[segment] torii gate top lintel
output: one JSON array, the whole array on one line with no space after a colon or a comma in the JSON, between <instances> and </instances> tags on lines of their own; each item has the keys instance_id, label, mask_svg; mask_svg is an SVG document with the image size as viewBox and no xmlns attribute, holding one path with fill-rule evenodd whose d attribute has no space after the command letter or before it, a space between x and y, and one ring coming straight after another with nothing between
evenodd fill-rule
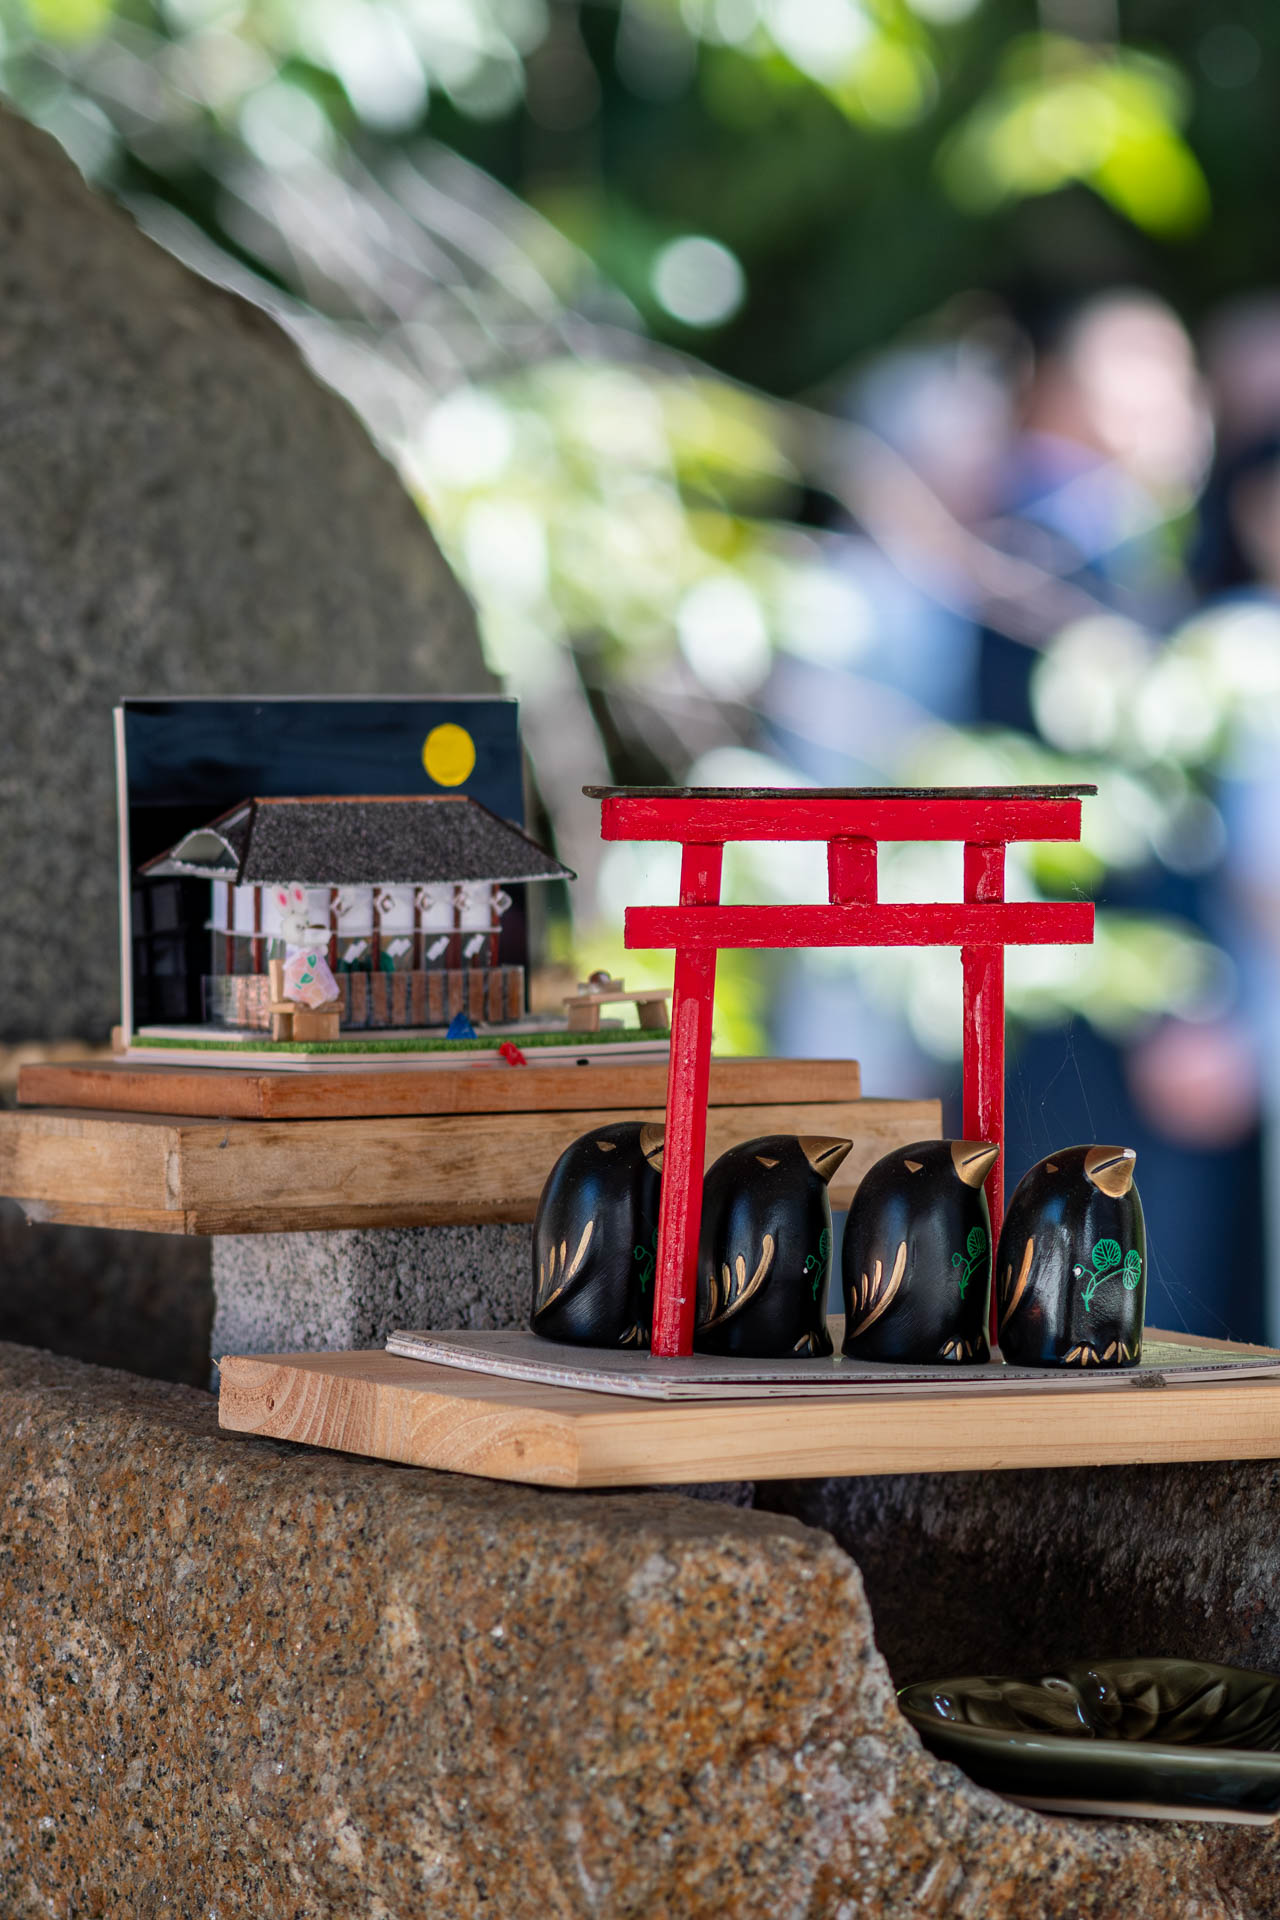
<instances>
[{"instance_id":1,"label":"torii gate top lintel","mask_svg":"<svg viewBox=\"0 0 1280 1920\"><path fill-rule=\"evenodd\" d=\"M674 842L683 846L679 905L627 909L624 940L628 948L673 947L676 953L663 1183L654 1306L653 1352L664 1356L692 1351L716 953L722 948L953 945L962 949L964 992L964 1133L1003 1145L1004 1063L1004 947L1011 944L1089 943L1093 936L1093 907L1084 901L1007 903L1004 898L1004 854L1011 841L1078 841L1082 801L1097 788L1084 785L888 789L587 787L583 792L601 802L603 839ZM719 905L723 845L734 840L827 842L829 898L826 904ZM878 901L878 842L955 840L964 843L963 902L890 903ZM1003 1164L998 1160L987 1181L994 1239L1002 1217Z\"/></svg>"}]
</instances>

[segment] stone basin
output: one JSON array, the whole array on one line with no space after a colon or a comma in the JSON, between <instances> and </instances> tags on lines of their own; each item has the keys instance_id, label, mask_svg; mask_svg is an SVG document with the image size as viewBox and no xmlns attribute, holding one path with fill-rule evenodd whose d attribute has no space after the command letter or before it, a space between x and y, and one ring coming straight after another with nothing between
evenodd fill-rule
<instances>
[{"instance_id":1,"label":"stone basin","mask_svg":"<svg viewBox=\"0 0 1280 1920\"><path fill-rule=\"evenodd\" d=\"M978 1661L1039 1665L1078 1651L1136 1647L1265 1665L1278 1661L1272 1466L816 1483L761 1488L755 1511L670 1493L562 1494L393 1467L218 1432L211 1395L0 1345L0 1912L9 1920L96 1915L214 1920L416 1920L416 1916L639 1920L862 1920L862 1916L1126 1916L1126 1920L1246 1920L1280 1912L1280 1840L1270 1830L1047 1818L1005 1804L926 1752L895 1706L893 1682Z\"/></svg>"}]
</instances>

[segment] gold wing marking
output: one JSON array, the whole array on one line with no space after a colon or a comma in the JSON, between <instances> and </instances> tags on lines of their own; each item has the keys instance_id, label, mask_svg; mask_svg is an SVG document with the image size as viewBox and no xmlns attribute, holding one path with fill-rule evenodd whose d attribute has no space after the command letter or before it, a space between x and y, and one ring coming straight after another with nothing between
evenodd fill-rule
<instances>
[{"instance_id":1,"label":"gold wing marking","mask_svg":"<svg viewBox=\"0 0 1280 1920\"><path fill-rule=\"evenodd\" d=\"M862 1284L860 1304L860 1311L865 1309L868 1303L879 1290L883 1269L882 1261L876 1260L871 1279L865 1273L862 1277Z\"/></svg>"},{"instance_id":2,"label":"gold wing marking","mask_svg":"<svg viewBox=\"0 0 1280 1920\"><path fill-rule=\"evenodd\" d=\"M900 1287L907 1263L907 1244L905 1239L899 1246L890 1276L882 1291L883 1263L877 1259L868 1303L870 1310L863 1315L849 1331L858 1336L869 1329L893 1301Z\"/></svg>"},{"instance_id":3,"label":"gold wing marking","mask_svg":"<svg viewBox=\"0 0 1280 1920\"><path fill-rule=\"evenodd\" d=\"M1005 1321L1012 1316L1025 1292L1034 1256L1034 1240L1030 1236L1026 1243L1021 1267L1011 1294L1006 1301L1002 1317ZM1007 1288L1012 1275L1012 1267L1007 1268L1006 1283Z\"/></svg>"},{"instance_id":4,"label":"gold wing marking","mask_svg":"<svg viewBox=\"0 0 1280 1920\"><path fill-rule=\"evenodd\" d=\"M746 1262L740 1254L735 1261L735 1274L731 1279L727 1265L723 1270L726 1288L726 1297L724 1302L702 1326L707 1328L720 1323L738 1313L761 1287L773 1262L776 1246L773 1236L765 1234L762 1239L762 1251L760 1260L750 1280L746 1280Z\"/></svg>"},{"instance_id":5,"label":"gold wing marking","mask_svg":"<svg viewBox=\"0 0 1280 1920\"><path fill-rule=\"evenodd\" d=\"M539 1296L534 1310L535 1315L544 1311L561 1296L584 1262L594 1227L594 1218L587 1222L570 1266L566 1270L567 1242L562 1241L558 1249L552 1244L545 1284L550 1286L555 1280L558 1257L561 1274L559 1285L551 1292L544 1295L544 1282L541 1262L539 1268Z\"/></svg>"},{"instance_id":6,"label":"gold wing marking","mask_svg":"<svg viewBox=\"0 0 1280 1920\"><path fill-rule=\"evenodd\" d=\"M562 1284L567 1284L579 1270L584 1260L592 1236L594 1225L594 1218L588 1220L573 1258L572 1263L564 1277Z\"/></svg>"}]
</instances>

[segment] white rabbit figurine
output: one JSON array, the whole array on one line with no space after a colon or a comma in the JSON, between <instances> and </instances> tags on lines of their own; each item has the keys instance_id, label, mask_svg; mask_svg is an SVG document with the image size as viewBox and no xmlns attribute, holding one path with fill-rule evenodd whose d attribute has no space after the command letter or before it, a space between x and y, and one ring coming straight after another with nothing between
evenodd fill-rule
<instances>
[{"instance_id":1,"label":"white rabbit figurine","mask_svg":"<svg viewBox=\"0 0 1280 1920\"><path fill-rule=\"evenodd\" d=\"M337 999L339 988L329 967L325 952L329 936L327 929L311 925L309 921L307 893L301 885L296 883L289 887L276 887L272 897L278 913L279 936L285 942L284 991L289 1000L310 1008L317 1008Z\"/></svg>"}]
</instances>

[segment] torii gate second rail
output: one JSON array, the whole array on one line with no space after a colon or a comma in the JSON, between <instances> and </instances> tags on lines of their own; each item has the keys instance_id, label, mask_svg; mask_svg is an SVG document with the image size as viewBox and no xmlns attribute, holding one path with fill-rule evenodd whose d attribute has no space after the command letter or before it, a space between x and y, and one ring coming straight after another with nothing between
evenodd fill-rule
<instances>
[{"instance_id":1,"label":"torii gate second rail","mask_svg":"<svg viewBox=\"0 0 1280 1920\"><path fill-rule=\"evenodd\" d=\"M671 1050L652 1342L655 1356L692 1352L716 958L720 948L955 945L961 948L963 971L963 1128L965 1136L1004 1144L1004 948L1009 945L1088 943L1093 939L1093 906L1086 902L1005 902L1004 848L1012 841L1079 840L1082 797L1097 792L1093 785L952 789L803 789L585 788L602 802L602 838L677 842L683 847L679 905L628 909L624 923L627 948L675 948ZM829 898L826 904L721 906L720 883L724 844L738 840L827 842ZM877 899L878 842L944 840L964 843L964 902L889 904ZM1003 1154L986 1181L995 1242L1003 1215Z\"/></svg>"}]
</instances>

